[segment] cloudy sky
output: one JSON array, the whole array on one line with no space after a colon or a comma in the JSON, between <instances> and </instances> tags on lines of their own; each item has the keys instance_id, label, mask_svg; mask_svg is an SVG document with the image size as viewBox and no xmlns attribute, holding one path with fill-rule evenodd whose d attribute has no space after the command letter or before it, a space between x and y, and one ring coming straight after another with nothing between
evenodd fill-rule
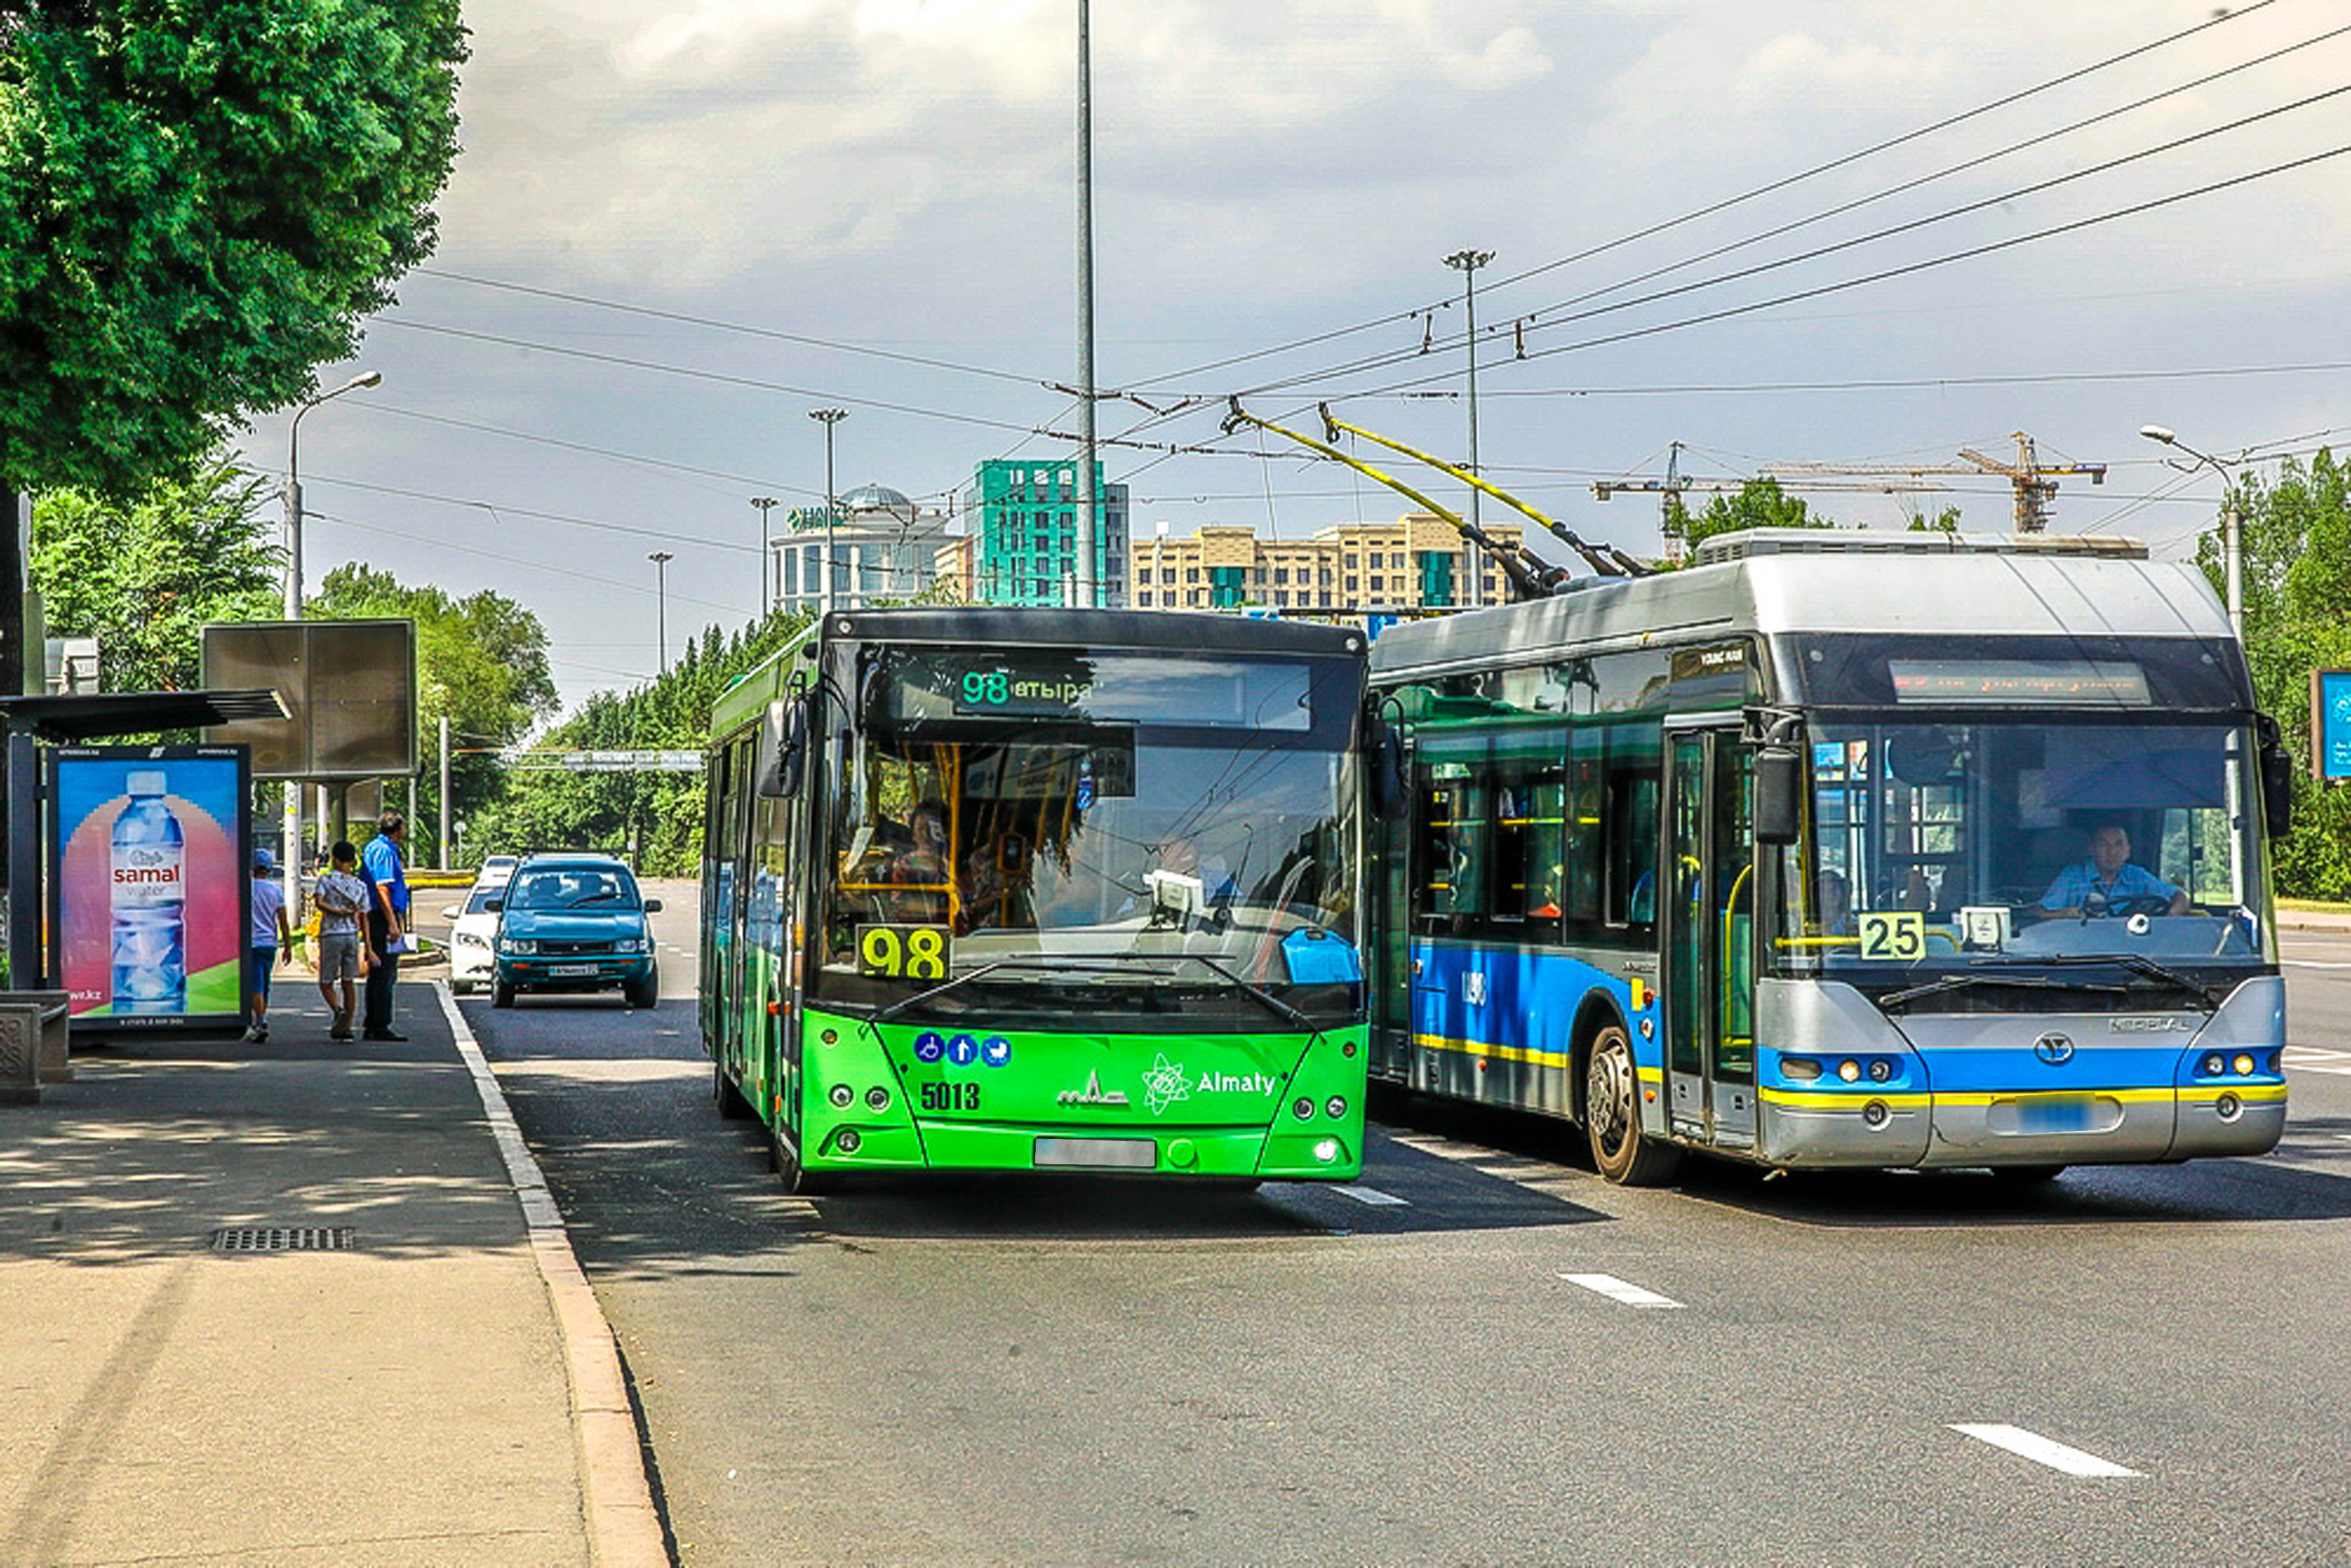
<instances>
[{"instance_id":1,"label":"cloudy sky","mask_svg":"<svg viewBox=\"0 0 2351 1568\"><path fill-rule=\"evenodd\" d=\"M2351 19L2337 0L2258 0L2219 20L2210 0L1984 0L1938 7L1904 0L1093 0L1099 382L1112 474L1132 484L1137 533L1241 522L1289 536L1402 509L1375 486L1217 427L1228 393L1272 418L1333 399L1342 416L1458 459L1466 454L1460 278L1440 258L1466 246L1495 253L1479 278L1480 455L1496 480L1590 535L1654 550L1657 511L1644 497L1595 503L1593 479L1657 475L1674 441L1698 476L1736 478L1779 462L1938 465L2033 434L2043 459L2111 465L2105 485L2065 480L2056 526L2136 535L2177 554L2211 520L2216 484L2173 472L2137 429L2151 421L2221 456L2309 450L2351 424ZM757 611L758 493L799 505L823 493L823 434L806 411L839 402L838 481L954 497L983 457L1067 453L1075 370L1074 0L476 0L463 97L465 150L443 204L440 255L370 327L362 364L386 376L303 423L310 579L355 558L460 592L492 586L540 613L567 702L657 668L653 549L669 549L669 640ZM1897 527L1906 506L1959 504L1971 528L2008 525L2005 483L1951 476L1944 494L1812 493L1815 507L1843 519ZM255 424L248 459L283 471L281 415Z\"/></svg>"}]
</instances>

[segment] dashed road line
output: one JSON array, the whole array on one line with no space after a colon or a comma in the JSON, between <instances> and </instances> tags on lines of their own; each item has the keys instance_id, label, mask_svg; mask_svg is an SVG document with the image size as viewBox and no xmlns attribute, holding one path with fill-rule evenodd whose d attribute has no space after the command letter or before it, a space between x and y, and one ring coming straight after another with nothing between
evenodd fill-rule
<instances>
[{"instance_id":1,"label":"dashed road line","mask_svg":"<svg viewBox=\"0 0 2351 1568\"><path fill-rule=\"evenodd\" d=\"M1628 1306L1643 1308L1682 1309L1684 1303L1604 1273L1559 1273L1558 1278Z\"/></svg>"},{"instance_id":2,"label":"dashed road line","mask_svg":"<svg viewBox=\"0 0 2351 1568\"><path fill-rule=\"evenodd\" d=\"M1348 1184L1335 1185L1332 1189L1362 1204L1369 1206L1409 1206L1408 1200L1366 1186Z\"/></svg>"},{"instance_id":3,"label":"dashed road line","mask_svg":"<svg viewBox=\"0 0 2351 1568\"><path fill-rule=\"evenodd\" d=\"M2283 1054L2283 1063L2290 1070L2351 1076L2351 1051L2304 1047L2288 1047Z\"/></svg>"},{"instance_id":4,"label":"dashed road line","mask_svg":"<svg viewBox=\"0 0 2351 1568\"><path fill-rule=\"evenodd\" d=\"M2142 1473L2011 1425L2001 1423L1965 1423L1949 1425L1950 1429L2067 1474L2086 1478L2137 1478Z\"/></svg>"},{"instance_id":5,"label":"dashed road line","mask_svg":"<svg viewBox=\"0 0 2351 1568\"><path fill-rule=\"evenodd\" d=\"M2351 970L2351 962L2290 959L2281 959L2283 967L2300 967L2325 970Z\"/></svg>"}]
</instances>

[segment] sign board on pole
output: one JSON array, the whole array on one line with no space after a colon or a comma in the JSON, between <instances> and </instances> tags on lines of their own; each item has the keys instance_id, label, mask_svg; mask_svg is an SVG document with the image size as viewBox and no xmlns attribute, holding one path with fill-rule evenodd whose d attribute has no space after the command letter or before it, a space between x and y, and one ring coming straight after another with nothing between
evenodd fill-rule
<instances>
[{"instance_id":1,"label":"sign board on pole","mask_svg":"<svg viewBox=\"0 0 2351 1568\"><path fill-rule=\"evenodd\" d=\"M203 631L203 682L209 687L272 687L279 693L290 717L209 727L204 734L208 743L250 746L255 777L319 781L409 776L420 766L416 727L417 685L414 623L404 620L317 621L213 624Z\"/></svg>"},{"instance_id":2,"label":"sign board on pole","mask_svg":"<svg viewBox=\"0 0 2351 1568\"><path fill-rule=\"evenodd\" d=\"M2327 781L2351 779L2351 670L2314 670L2312 676L2312 727L2314 772L2318 779Z\"/></svg>"},{"instance_id":3,"label":"sign board on pole","mask_svg":"<svg viewBox=\"0 0 2351 1568\"><path fill-rule=\"evenodd\" d=\"M67 992L74 1028L172 1028L238 1024L245 1013L252 853L247 753L242 746L58 747L47 754L50 811L49 971Z\"/></svg>"}]
</instances>

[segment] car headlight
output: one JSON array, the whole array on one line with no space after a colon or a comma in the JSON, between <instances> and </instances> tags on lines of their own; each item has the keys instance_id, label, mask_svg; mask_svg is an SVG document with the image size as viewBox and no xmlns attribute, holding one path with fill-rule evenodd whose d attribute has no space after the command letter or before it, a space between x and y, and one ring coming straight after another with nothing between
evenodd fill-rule
<instances>
[{"instance_id":1,"label":"car headlight","mask_svg":"<svg viewBox=\"0 0 2351 1568\"><path fill-rule=\"evenodd\" d=\"M529 939L509 939L504 944L502 951L511 956L536 956L538 949L537 941Z\"/></svg>"},{"instance_id":2,"label":"car headlight","mask_svg":"<svg viewBox=\"0 0 2351 1568\"><path fill-rule=\"evenodd\" d=\"M453 933L453 942L456 946L475 947L484 947L488 946L486 941L480 934L460 930Z\"/></svg>"},{"instance_id":3,"label":"car headlight","mask_svg":"<svg viewBox=\"0 0 2351 1568\"><path fill-rule=\"evenodd\" d=\"M614 940L613 950L618 954L636 954L645 950L645 944L642 938L632 937L624 937Z\"/></svg>"}]
</instances>

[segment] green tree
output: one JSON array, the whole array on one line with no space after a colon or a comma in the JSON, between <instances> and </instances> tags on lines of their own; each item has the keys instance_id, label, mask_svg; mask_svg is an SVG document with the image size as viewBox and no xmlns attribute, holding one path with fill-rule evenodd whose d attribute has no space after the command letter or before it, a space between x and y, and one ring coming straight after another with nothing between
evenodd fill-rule
<instances>
[{"instance_id":1,"label":"green tree","mask_svg":"<svg viewBox=\"0 0 2351 1568\"><path fill-rule=\"evenodd\" d=\"M2351 472L2324 449L2306 466L2286 459L2273 483L2249 473L2230 492L2241 516L2245 644L2260 707L2279 720L2296 763L2294 831L2274 844L2273 865L2278 892L2288 896L2351 900L2351 786L2320 784L2309 776L2312 744L2308 682L2314 668L2351 668ZM2217 525L2199 540L2198 560L2219 593L2226 591L2221 528Z\"/></svg>"},{"instance_id":2,"label":"green tree","mask_svg":"<svg viewBox=\"0 0 2351 1568\"><path fill-rule=\"evenodd\" d=\"M245 411L286 406L315 390L314 366L351 354L359 319L390 302L392 283L432 251L434 199L456 153L455 68L465 53L457 0L0 0L0 489L78 485L121 494L199 465Z\"/></svg>"},{"instance_id":3,"label":"green tree","mask_svg":"<svg viewBox=\"0 0 2351 1568\"><path fill-rule=\"evenodd\" d=\"M75 488L47 492L35 507L30 573L53 634L99 639L102 685L110 691L194 689L200 684L201 629L206 622L268 618L278 609L282 554L263 515L268 493L265 483L216 456L195 476L156 483L128 501Z\"/></svg>"},{"instance_id":4,"label":"green tree","mask_svg":"<svg viewBox=\"0 0 2351 1568\"><path fill-rule=\"evenodd\" d=\"M505 777L496 759L478 748L515 745L557 707L558 698L549 668L546 633L536 615L505 596L485 590L458 600L437 587L403 585L387 571L350 563L330 571L305 609L313 617L344 619L407 618L417 624L420 736L429 759L419 779L413 842L429 845L438 837L441 817L434 749L440 718L448 717L453 737L452 807L456 820L466 821L496 798Z\"/></svg>"},{"instance_id":5,"label":"green tree","mask_svg":"<svg viewBox=\"0 0 2351 1568\"><path fill-rule=\"evenodd\" d=\"M1749 480L1735 495L1715 494L1700 512L1689 512L1678 494L1668 498L1667 530L1678 533L1691 553L1704 540L1719 534L1762 528L1828 528L1841 526L1827 518L1811 514L1803 499L1784 493L1774 478Z\"/></svg>"}]
</instances>

